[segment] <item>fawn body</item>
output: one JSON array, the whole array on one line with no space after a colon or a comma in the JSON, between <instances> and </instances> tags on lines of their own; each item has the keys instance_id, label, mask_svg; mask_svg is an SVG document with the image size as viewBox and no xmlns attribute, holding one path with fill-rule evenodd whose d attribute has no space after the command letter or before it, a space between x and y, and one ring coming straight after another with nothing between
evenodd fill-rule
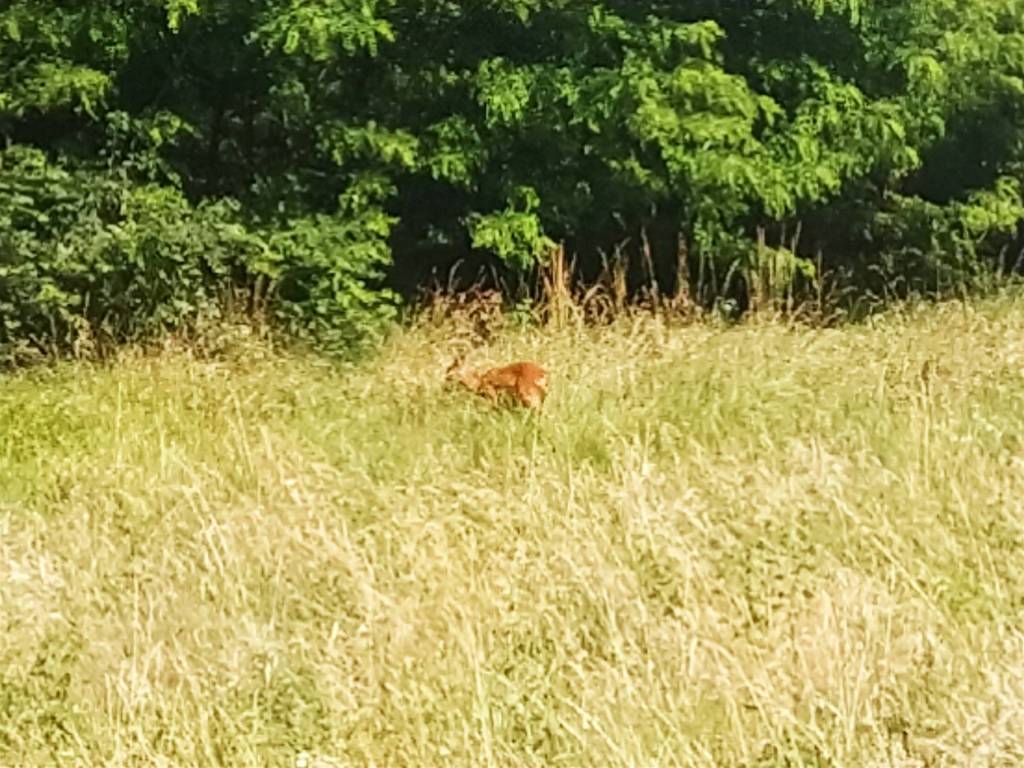
<instances>
[{"instance_id":1,"label":"fawn body","mask_svg":"<svg viewBox=\"0 0 1024 768\"><path fill-rule=\"evenodd\" d=\"M499 397L503 394L511 395L522 405L535 409L540 408L545 398L547 389L547 373L542 367L530 362L519 362L483 371L461 371L461 360L457 359L448 369L448 376L455 379L468 388L489 399L493 404L497 404Z\"/></svg>"}]
</instances>

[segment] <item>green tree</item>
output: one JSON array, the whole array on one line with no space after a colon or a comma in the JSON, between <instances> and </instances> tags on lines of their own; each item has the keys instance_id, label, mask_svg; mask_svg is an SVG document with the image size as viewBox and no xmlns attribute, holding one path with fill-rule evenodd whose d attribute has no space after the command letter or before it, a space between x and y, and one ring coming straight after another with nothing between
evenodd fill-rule
<instances>
[{"instance_id":1,"label":"green tree","mask_svg":"<svg viewBox=\"0 0 1024 768\"><path fill-rule=\"evenodd\" d=\"M7 345L65 348L83 332L124 339L195 321L199 306L167 312L172 282L213 297L229 288L260 294L283 326L344 348L394 313L388 285L414 286L428 266L470 256L489 257L510 277L527 276L563 241L584 280L598 279L603 257L622 245L632 288L685 286L702 302L729 295L744 302L770 300L812 287L819 267L841 274L856 288L950 289L984 277L1020 245L1024 94L1024 0L759 0L751 3L545 0L185 0L55 3L13 0L0 9L0 189L0 295ZM116 283L81 280L109 268L94 241L125 232L149 245L124 247L114 259L176 264L152 302L123 303L114 290L148 290L128 272ZM194 234L180 242L160 228L171 220ZM55 254L77 242L76 267ZM61 307L39 315L42 294ZM167 216L139 213L140 199ZM221 243L207 265L208 242Z\"/></svg>"}]
</instances>

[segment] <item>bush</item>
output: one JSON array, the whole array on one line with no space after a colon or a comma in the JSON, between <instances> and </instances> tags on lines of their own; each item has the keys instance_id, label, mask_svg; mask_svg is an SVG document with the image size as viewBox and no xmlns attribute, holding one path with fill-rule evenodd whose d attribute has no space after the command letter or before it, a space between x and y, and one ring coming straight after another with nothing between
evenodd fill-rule
<instances>
[{"instance_id":1,"label":"bush","mask_svg":"<svg viewBox=\"0 0 1024 768\"><path fill-rule=\"evenodd\" d=\"M389 221L381 216L345 219L325 216L276 226L269 232L242 223L238 204L226 199L192 205L179 189L166 185L133 183L115 175L91 170L72 170L50 163L40 151L15 148L0 152L0 363L12 364L39 354L56 355L100 351L114 344L141 341L172 329L187 329L202 320L219 317L225 306L225 297L240 292L260 301L249 301L248 309L263 310L295 332L303 333L334 350L349 349L371 334L393 311L393 297L370 286L389 256L386 244Z\"/></svg>"},{"instance_id":2,"label":"bush","mask_svg":"<svg viewBox=\"0 0 1024 768\"><path fill-rule=\"evenodd\" d=\"M495 282L529 284L553 242L561 243L583 282L623 273L631 293L673 293L680 284L709 306L726 297L742 308L825 293L822 271L848 276L842 295L879 289L947 291L977 284L1024 241L1024 0L912 0L878 3L850 0L754 0L750 3L528 0L440 3L417 0L111 3L100 1L9 0L0 10L0 147L5 147L4 218L6 345L67 348L93 331L111 339L129 338L207 312L220 284L252 289L284 326L335 348L348 348L392 311L380 274L426 275L463 261L497 265Z\"/></svg>"}]
</instances>

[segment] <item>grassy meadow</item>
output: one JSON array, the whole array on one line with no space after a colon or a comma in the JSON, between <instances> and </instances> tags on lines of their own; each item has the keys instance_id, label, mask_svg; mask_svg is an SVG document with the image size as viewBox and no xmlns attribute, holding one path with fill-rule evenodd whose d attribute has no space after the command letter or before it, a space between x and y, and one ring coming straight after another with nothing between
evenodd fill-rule
<instances>
[{"instance_id":1,"label":"grassy meadow","mask_svg":"<svg viewBox=\"0 0 1024 768\"><path fill-rule=\"evenodd\" d=\"M241 338L202 358L178 346L101 365L71 363L0 377L0 766L600 766L859 767L1020 766L1024 757L1024 296L893 312L860 325L823 330L776 322L672 325L644 315L599 328L503 329L467 358L476 365L532 358L550 369L551 389L542 415L490 408L481 398L442 386L442 371L468 341L459 325L426 322L395 335L373 359L345 367Z\"/></svg>"}]
</instances>

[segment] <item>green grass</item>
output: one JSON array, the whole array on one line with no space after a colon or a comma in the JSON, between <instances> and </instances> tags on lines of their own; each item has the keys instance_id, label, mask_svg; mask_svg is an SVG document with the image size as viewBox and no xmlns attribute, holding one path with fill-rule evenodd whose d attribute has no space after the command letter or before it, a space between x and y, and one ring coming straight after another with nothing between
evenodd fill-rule
<instances>
[{"instance_id":1,"label":"green grass","mask_svg":"<svg viewBox=\"0 0 1024 768\"><path fill-rule=\"evenodd\" d=\"M0 765L193 766L914 766L1019 766L1024 758L1024 298L895 313L862 326L820 331L777 324L670 327L648 318L549 334L506 329L470 363L532 358L551 369L552 390L542 416L490 409L483 400L441 386L440 375L458 347L458 328L427 326L401 333L371 362L345 368L243 342L218 359L196 360L181 350L100 366L69 364L0 379Z\"/></svg>"}]
</instances>

